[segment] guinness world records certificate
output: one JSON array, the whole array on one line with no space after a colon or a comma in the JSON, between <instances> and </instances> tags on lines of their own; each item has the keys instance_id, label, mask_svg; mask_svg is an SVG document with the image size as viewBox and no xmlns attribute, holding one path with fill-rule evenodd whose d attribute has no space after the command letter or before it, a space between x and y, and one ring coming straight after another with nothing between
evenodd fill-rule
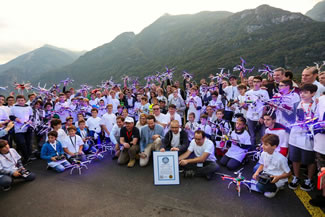
<instances>
[{"instance_id":1,"label":"guinness world records certificate","mask_svg":"<svg viewBox=\"0 0 325 217\"><path fill-rule=\"evenodd\" d=\"M177 151L173 151L159 152L155 151L154 153L153 151L154 174L154 184L157 185L176 185L180 183L179 180L179 170L178 157L178 153Z\"/></svg>"}]
</instances>

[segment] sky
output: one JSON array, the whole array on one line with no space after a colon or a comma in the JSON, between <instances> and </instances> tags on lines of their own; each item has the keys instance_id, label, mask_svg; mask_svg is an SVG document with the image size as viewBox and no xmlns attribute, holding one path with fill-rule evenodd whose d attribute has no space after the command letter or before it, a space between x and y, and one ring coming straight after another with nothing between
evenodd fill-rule
<instances>
[{"instance_id":1,"label":"sky","mask_svg":"<svg viewBox=\"0 0 325 217\"><path fill-rule=\"evenodd\" d=\"M18 56L47 44L76 51L91 50L101 45L112 41L115 37L124 32L133 32L137 34L144 28L152 23L165 13L173 15L186 14L193 14L203 11L222 11L238 12L247 9L257 8L260 5L265 4L293 12L298 12L305 13L321 0L228 0L224 1L210 0L112 0L31 0L26 1L22 0L0 0L0 65Z\"/></svg>"}]
</instances>

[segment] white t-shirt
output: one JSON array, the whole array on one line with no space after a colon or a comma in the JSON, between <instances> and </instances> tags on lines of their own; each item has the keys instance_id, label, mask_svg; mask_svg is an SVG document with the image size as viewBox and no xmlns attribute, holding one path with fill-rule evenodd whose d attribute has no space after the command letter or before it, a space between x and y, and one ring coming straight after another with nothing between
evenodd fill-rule
<instances>
[{"instance_id":1,"label":"white t-shirt","mask_svg":"<svg viewBox=\"0 0 325 217\"><path fill-rule=\"evenodd\" d=\"M187 118L188 118L189 114L193 112L195 115L195 121L199 122L200 116L201 111L196 109L195 106L196 104L196 107L202 107L202 101L200 97L198 96L192 97L194 96L189 96L191 97L187 98L186 103L190 105L189 106Z\"/></svg>"},{"instance_id":2,"label":"white t-shirt","mask_svg":"<svg viewBox=\"0 0 325 217\"><path fill-rule=\"evenodd\" d=\"M62 102L57 102L55 105L54 109L58 114L62 123L65 123L66 122L66 118L70 116L70 112L66 109L69 108L70 108L70 106L69 102L65 101L67 102L60 103Z\"/></svg>"},{"instance_id":3,"label":"white t-shirt","mask_svg":"<svg viewBox=\"0 0 325 217\"><path fill-rule=\"evenodd\" d=\"M15 133L23 133L27 132L27 127L22 128L22 126L25 124L23 123L29 121L30 116L33 114L32 109L30 106L20 106L16 105L11 108L11 114L17 118L19 118L22 123L15 122Z\"/></svg>"},{"instance_id":4,"label":"white t-shirt","mask_svg":"<svg viewBox=\"0 0 325 217\"><path fill-rule=\"evenodd\" d=\"M321 83L316 80L315 80L313 84L317 86L318 88L316 93L314 97L313 96L313 100L314 100L320 97L321 95L325 90L325 86L321 84Z\"/></svg>"},{"instance_id":5,"label":"white t-shirt","mask_svg":"<svg viewBox=\"0 0 325 217\"><path fill-rule=\"evenodd\" d=\"M247 151L248 150L239 147L238 145L232 144L226 154L227 157L232 158L240 162L245 158ZM251 145L250 136L246 130L243 133L239 134L234 131L231 134L231 138L237 141L241 144L247 145Z\"/></svg>"},{"instance_id":6,"label":"white t-shirt","mask_svg":"<svg viewBox=\"0 0 325 217\"><path fill-rule=\"evenodd\" d=\"M108 131L111 132L113 127L116 123L116 115L112 113L112 114L105 113L102 117L100 123L100 125L105 125ZM108 137L110 136L105 132L105 136Z\"/></svg>"},{"instance_id":7,"label":"white t-shirt","mask_svg":"<svg viewBox=\"0 0 325 217\"><path fill-rule=\"evenodd\" d=\"M224 91L226 94L227 100L236 100L236 99L239 94L239 92L237 86L227 86L224 90ZM226 104L225 110L228 111L232 111Z\"/></svg>"},{"instance_id":8,"label":"white t-shirt","mask_svg":"<svg viewBox=\"0 0 325 217\"><path fill-rule=\"evenodd\" d=\"M89 130L94 131L97 133L100 133L101 132L100 121L101 123L101 118L97 117L95 118L91 117L89 118L88 118L86 122L86 126L87 126Z\"/></svg>"},{"instance_id":9,"label":"white t-shirt","mask_svg":"<svg viewBox=\"0 0 325 217\"><path fill-rule=\"evenodd\" d=\"M290 111L289 107L290 108L292 108L291 111L293 112L295 104L300 102L300 98L298 94L294 92L283 96L279 93L273 96L275 97L282 96L282 102ZM288 112L280 110L281 109L277 109L275 110L276 114L276 122L281 124L285 126L289 126L289 125L294 123L295 120L291 120L290 119L291 123L285 118L284 113L288 113Z\"/></svg>"},{"instance_id":10,"label":"white t-shirt","mask_svg":"<svg viewBox=\"0 0 325 217\"><path fill-rule=\"evenodd\" d=\"M212 132L212 130L211 126L207 124L203 125L204 124L199 124L198 129L199 129L205 132L205 134L211 136Z\"/></svg>"},{"instance_id":11,"label":"white t-shirt","mask_svg":"<svg viewBox=\"0 0 325 217\"><path fill-rule=\"evenodd\" d=\"M74 153L78 153L79 151L80 145L81 147L84 143L82 139L79 135L75 135L74 137L67 136L62 144L63 149L64 148L67 148L70 152ZM69 157L71 156L67 154L68 158Z\"/></svg>"},{"instance_id":12,"label":"white t-shirt","mask_svg":"<svg viewBox=\"0 0 325 217\"><path fill-rule=\"evenodd\" d=\"M9 171L13 172L19 169L16 166L16 165L19 159L21 159L20 155L19 155L15 149L11 148L10 148L8 153L3 155L4 154L0 154L0 169L11 170ZM1 175L0 175L1 178L3 176Z\"/></svg>"},{"instance_id":13,"label":"white t-shirt","mask_svg":"<svg viewBox=\"0 0 325 217\"><path fill-rule=\"evenodd\" d=\"M172 137L173 135L171 142L171 146L174 147L179 147L180 145L180 136L181 128L177 134L174 134L172 131Z\"/></svg>"},{"instance_id":14,"label":"white t-shirt","mask_svg":"<svg viewBox=\"0 0 325 217\"><path fill-rule=\"evenodd\" d=\"M319 133L315 135L314 140L314 151L315 151L324 155L325 155L325 134L321 134ZM319 101L317 109L317 112L316 112L319 118L319 120L324 120L325 106L325 96L321 96L320 98L319 96Z\"/></svg>"},{"instance_id":15,"label":"white t-shirt","mask_svg":"<svg viewBox=\"0 0 325 217\"><path fill-rule=\"evenodd\" d=\"M209 153L209 155L206 161L216 161L216 158L214 153L214 149L215 149L212 141L206 138L205 138L202 146L198 146L195 141L194 139L191 141L189 146L188 149L190 152L194 152L196 157L198 157L202 156L203 153Z\"/></svg>"},{"instance_id":16,"label":"white t-shirt","mask_svg":"<svg viewBox=\"0 0 325 217\"><path fill-rule=\"evenodd\" d=\"M178 121L180 126L182 126L182 122L181 117L179 114L175 112L174 116L174 120L177 120ZM167 121L169 122L167 123L171 122L171 116L169 112L165 115Z\"/></svg>"},{"instance_id":17,"label":"white t-shirt","mask_svg":"<svg viewBox=\"0 0 325 217\"><path fill-rule=\"evenodd\" d=\"M271 175L278 176L283 174L284 173L289 173L290 171L290 169L288 165L287 158L278 152L274 151L273 154L269 154L266 152L262 152L259 162L260 164L264 166L263 171ZM277 187L285 186L284 185L288 180L287 178L285 179L281 179L276 183L275 183Z\"/></svg>"},{"instance_id":18,"label":"white t-shirt","mask_svg":"<svg viewBox=\"0 0 325 217\"><path fill-rule=\"evenodd\" d=\"M268 134L266 133L277 135L279 138L279 144L277 148L276 147L276 151L280 152L280 148L288 148L289 136L289 135L285 130L285 129L274 128L272 129L267 128L265 131L265 134Z\"/></svg>"},{"instance_id":19,"label":"white t-shirt","mask_svg":"<svg viewBox=\"0 0 325 217\"><path fill-rule=\"evenodd\" d=\"M264 106L264 102L262 101L269 100L269 96L267 91L261 89L256 91L254 90L250 90L245 93L246 100L249 101L253 101L253 103L251 103L248 105L248 109L246 114L247 118L251 120L252 121L257 121L262 117Z\"/></svg>"},{"instance_id":20,"label":"white t-shirt","mask_svg":"<svg viewBox=\"0 0 325 217\"><path fill-rule=\"evenodd\" d=\"M290 132L289 139L289 144L304 150L311 151L313 151L313 147L314 143L311 139L309 135L307 133L308 131L309 130L304 127L298 126L293 126ZM299 103L298 108L297 106L297 111L303 107L306 112L305 116L304 114L304 119L306 119L308 117L312 117L313 115L316 111L316 105L314 102L309 110L309 106L311 104L303 103ZM315 117L318 115L316 114L313 116ZM298 118L297 116L297 120L298 122Z\"/></svg>"}]
</instances>

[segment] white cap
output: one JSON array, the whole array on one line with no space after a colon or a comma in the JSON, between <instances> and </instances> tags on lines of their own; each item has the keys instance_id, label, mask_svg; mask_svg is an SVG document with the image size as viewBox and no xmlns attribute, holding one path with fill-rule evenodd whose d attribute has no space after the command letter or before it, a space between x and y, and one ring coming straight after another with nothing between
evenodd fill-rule
<instances>
[{"instance_id":1,"label":"white cap","mask_svg":"<svg viewBox=\"0 0 325 217\"><path fill-rule=\"evenodd\" d=\"M130 117L126 117L125 122L128 123L134 123L134 119Z\"/></svg>"}]
</instances>

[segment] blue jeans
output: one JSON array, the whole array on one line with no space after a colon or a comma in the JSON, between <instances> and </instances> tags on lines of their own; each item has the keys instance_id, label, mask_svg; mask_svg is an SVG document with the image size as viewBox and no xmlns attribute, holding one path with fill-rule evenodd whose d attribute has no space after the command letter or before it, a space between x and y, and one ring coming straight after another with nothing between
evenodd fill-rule
<instances>
[{"instance_id":1,"label":"blue jeans","mask_svg":"<svg viewBox=\"0 0 325 217\"><path fill-rule=\"evenodd\" d=\"M253 121L249 119L247 119L247 124L250 136L251 143L252 147L250 148L255 149L256 145L256 137L257 133L260 134L260 137L264 136L265 128L264 123L262 126L258 125L258 121Z\"/></svg>"},{"instance_id":2,"label":"blue jeans","mask_svg":"<svg viewBox=\"0 0 325 217\"><path fill-rule=\"evenodd\" d=\"M258 182L256 186L258 190L262 192L262 193L267 192L276 192L277 188L277 186L273 183L262 184Z\"/></svg>"},{"instance_id":3,"label":"blue jeans","mask_svg":"<svg viewBox=\"0 0 325 217\"><path fill-rule=\"evenodd\" d=\"M33 181L35 178L36 177L34 173L30 173L26 178L22 177L16 177L5 175L1 176L0 179L0 187L6 188L10 187L13 181L13 179L23 179L25 181Z\"/></svg>"},{"instance_id":4,"label":"blue jeans","mask_svg":"<svg viewBox=\"0 0 325 217\"><path fill-rule=\"evenodd\" d=\"M63 163L56 166L54 168L58 173L59 171L59 173L64 171L66 169L64 168L68 166L71 164L67 161L64 161Z\"/></svg>"}]
</instances>

